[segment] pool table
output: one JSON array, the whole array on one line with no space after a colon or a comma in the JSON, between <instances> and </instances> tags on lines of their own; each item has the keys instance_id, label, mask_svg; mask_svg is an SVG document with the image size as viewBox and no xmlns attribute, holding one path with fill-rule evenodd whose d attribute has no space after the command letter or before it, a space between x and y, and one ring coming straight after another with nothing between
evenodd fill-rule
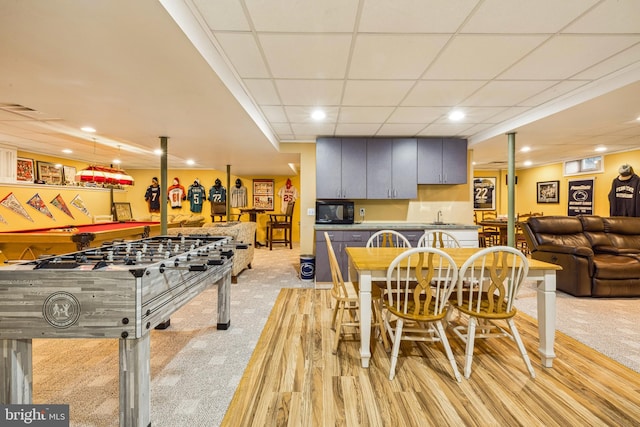
<instances>
[{"instance_id":1,"label":"pool table","mask_svg":"<svg viewBox=\"0 0 640 427\"><path fill-rule=\"evenodd\" d=\"M138 239L161 234L161 222L142 222L131 221L127 222L109 222L84 225L66 226L43 229L36 229L21 231L6 232L0 233L0 250L5 260L22 260L35 259L44 254L60 254L73 252L91 247L101 246L105 242L126 239Z\"/></svg>"}]
</instances>

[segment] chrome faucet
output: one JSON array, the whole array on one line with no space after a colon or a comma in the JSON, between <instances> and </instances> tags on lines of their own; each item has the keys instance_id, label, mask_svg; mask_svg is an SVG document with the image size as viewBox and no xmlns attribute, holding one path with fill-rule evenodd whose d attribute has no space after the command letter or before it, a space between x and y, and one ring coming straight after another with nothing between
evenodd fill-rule
<instances>
[{"instance_id":1,"label":"chrome faucet","mask_svg":"<svg viewBox=\"0 0 640 427\"><path fill-rule=\"evenodd\" d=\"M443 222L442 221L441 219L442 217L442 212L440 209L437 213L437 218L436 222L439 223Z\"/></svg>"}]
</instances>

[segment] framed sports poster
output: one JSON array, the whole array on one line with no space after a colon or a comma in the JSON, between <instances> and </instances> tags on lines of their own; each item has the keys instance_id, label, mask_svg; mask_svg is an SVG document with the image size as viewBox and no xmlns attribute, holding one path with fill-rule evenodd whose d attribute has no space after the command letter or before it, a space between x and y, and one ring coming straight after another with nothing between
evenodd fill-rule
<instances>
[{"instance_id":1,"label":"framed sports poster","mask_svg":"<svg viewBox=\"0 0 640 427\"><path fill-rule=\"evenodd\" d=\"M547 181L545 182L537 182L537 203L559 203L559 181Z\"/></svg>"},{"instance_id":2,"label":"framed sports poster","mask_svg":"<svg viewBox=\"0 0 640 427\"><path fill-rule=\"evenodd\" d=\"M37 163L38 179L45 182L47 184L62 185L62 173L61 168L52 163L39 161Z\"/></svg>"},{"instance_id":3,"label":"framed sports poster","mask_svg":"<svg viewBox=\"0 0 640 427\"><path fill-rule=\"evenodd\" d=\"M74 185L75 183L76 168L71 166L63 166L63 181L65 185Z\"/></svg>"},{"instance_id":4,"label":"framed sports poster","mask_svg":"<svg viewBox=\"0 0 640 427\"><path fill-rule=\"evenodd\" d=\"M269 211L274 210L274 179L253 179L253 205L254 209L263 209Z\"/></svg>"},{"instance_id":5,"label":"framed sports poster","mask_svg":"<svg viewBox=\"0 0 640 427\"><path fill-rule=\"evenodd\" d=\"M35 174L34 163L33 159L17 157L17 182L33 183Z\"/></svg>"},{"instance_id":6,"label":"framed sports poster","mask_svg":"<svg viewBox=\"0 0 640 427\"><path fill-rule=\"evenodd\" d=\"M496 177L478 177L473 179L474 195L474 210L496 210Z\"/></svg>"},{"instance_id":7,"label":"framed sports poster","mask_svg":"<svg viewBox=\"0 0 640 427\"><path fill-rule=\"evenodd\" d=\"M593 203L594 201L594 178L589 179L573 180L568 182L568 216L587 215L593 215L594 209Z\"/></svg>"}]
</instances>

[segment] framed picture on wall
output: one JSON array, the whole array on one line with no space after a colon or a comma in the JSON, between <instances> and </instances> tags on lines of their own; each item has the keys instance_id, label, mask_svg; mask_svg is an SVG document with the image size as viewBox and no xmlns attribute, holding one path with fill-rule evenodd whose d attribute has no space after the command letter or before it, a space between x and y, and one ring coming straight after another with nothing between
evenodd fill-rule
<instances>
[{"instance_id":1,"label":"framed picture on wall","mask_svg":"<svg viewBox=\"0 0 640 427\"><path fill-rule=\"evenodd\" d=\"M34 160L33 159L17 157L17 175L16 177L18 182L33 183L35 178Z\"/></svg>"},{"instance_id":2,"label":"framed picture on wall","mask_svg":"<svg viewBox=\"0 0 640 427\"><path fill-rule=\"evenodd\" d=\"M62 185L62 172L61 168L52 163L39 161L37 162L38 180L44 181L47 184Z\"/></svg>"},{"instance_id":3,"label":"framed picture on wall","mask_svg":"<svg viewBox=\"0 0 640 427\"><path fill-rule=\"evenodd\" d=\"M544 182L537 182L537 203L559 203L559 181L546 181Z\"/></svg>"},{"instance_id":4,"label":"framed picture on wall","mask_svg":"<svg viewBox=\"0 0 640 427\"><path fill-rule=\"evenodd\" d=\"M63 166L63 183L66 185L74 185L75 183L76 168L71 166Z\"/></svg>"},{"instance_id":5,"label":"framed picture on wall","mask_svg":"<svg viewBox=\"0 0 640 427\"><path fill-rule=\"evenodd\" d=\"M496 210L496 177L477 177L473 179L474 199L474 210Z\"/></svg>"},{"instance_id":6,"label":"framed picture on wall","mask_svg":"<svg viewBox=\"0 0 640 427\"><path fill-rule=\"evenodd\" d=\"M263 209L269 211L274 210L274 179L253 179L253 205L254 209Z\"/></svg>"},{"instance_id":7,"label":"framed picture on wall","mask_svg":"<svg viewBox=\"0 0 640 427\"><path fill-rule=\"evenodd\" d=\"M133 217L130 203L126 202L113 202L113 212L115 221L129 221L133 220Z\"/></svg>"}]
</instances>

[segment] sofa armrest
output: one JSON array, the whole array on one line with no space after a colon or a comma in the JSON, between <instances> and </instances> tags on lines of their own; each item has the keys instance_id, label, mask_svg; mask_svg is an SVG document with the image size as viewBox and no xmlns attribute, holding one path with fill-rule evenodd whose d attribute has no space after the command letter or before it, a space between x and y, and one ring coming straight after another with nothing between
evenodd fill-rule
<instances>
[{"instance_id":1,"label":"sofa armrest","mask_svg":"<svg viewBox=\"0 0 640 427\"><path fill-rule=\"evenodd\" d=\"M591 257L594 255L594 251L590 248L581 246L577 247L566 246L550 245L538 245L535 251L558 253L567 254L585 257Z\"/></svg>"}]
</instances>

